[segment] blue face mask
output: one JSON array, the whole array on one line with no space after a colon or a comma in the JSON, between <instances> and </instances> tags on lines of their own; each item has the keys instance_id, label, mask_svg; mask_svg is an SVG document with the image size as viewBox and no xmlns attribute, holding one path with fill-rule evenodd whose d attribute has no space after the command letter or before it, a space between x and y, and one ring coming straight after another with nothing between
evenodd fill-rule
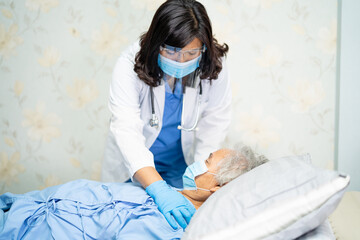
<instances>
[{"instance_id":1,"label":"blue face mask","mask_svg":"<svg viewBox=\"0 0 360 240\"><path fill-rule=\"evenodd\" d=\"M187 75L195 71L199 66L201 55L198 57L189 61L185 62L178 62L165 57L160 54L159 55L158 60L158 64L162 71L168 75L177 78L182 78Z\"/></svg>"},{"instance_id":2,"label":"blue face mask","mask_svg":"<svg viewBox=\"0 0 360 240\"><path fill-rule=\"evenodd\" d=\"M183 189L190 190L196 190L198 189L211 192L210 191L210 190L197 187L195 181L195 177L205 173L207 172L213 175L217 175L216 174L209 172L207 167L205 161L197 161L187 167L183 176Z\"/></svg>"}]
</instances>

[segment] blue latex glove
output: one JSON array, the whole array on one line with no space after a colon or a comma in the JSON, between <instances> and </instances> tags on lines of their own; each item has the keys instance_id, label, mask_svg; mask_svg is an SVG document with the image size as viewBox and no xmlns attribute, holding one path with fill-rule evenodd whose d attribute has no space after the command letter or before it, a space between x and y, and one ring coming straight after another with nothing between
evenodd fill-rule
<instances>
[{"instance_id":1,"label":"blue latex glove","mask_svg":"<svg viewBox=\"0 0 360 240\"><path fill-rule=\"evenodd\" d=\"M186 227L196 210L194 206L181 194L175 190L169 187L165 181L161 180L153 183L146 188L146 192L152 197L157 205L159 210L163 214L170 225L175 229L177 229L176 221L184 230Z\"/></svg>"}]
</instances>

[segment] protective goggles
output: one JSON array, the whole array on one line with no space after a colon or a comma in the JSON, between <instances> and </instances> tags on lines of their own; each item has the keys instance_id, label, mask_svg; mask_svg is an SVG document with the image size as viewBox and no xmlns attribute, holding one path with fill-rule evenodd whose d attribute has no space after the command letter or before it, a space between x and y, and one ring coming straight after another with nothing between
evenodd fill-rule
<instances>
[{"instance_id":1,"label":"protective goggles","mask_svg":"<svg viewBox=\"0 0 360 240\"><path fill-rule=\"evenodd\" d=\"M184 62L192 60L198 57L199 57L202 52L205 52L206 48L204 44L201 48L200 48L185 50L180 50L183 48L174 47L164 44L161 46L160 47L160 52L163 56L172 60L177 61L183 60Z\"/></svg>"}]
</instances>

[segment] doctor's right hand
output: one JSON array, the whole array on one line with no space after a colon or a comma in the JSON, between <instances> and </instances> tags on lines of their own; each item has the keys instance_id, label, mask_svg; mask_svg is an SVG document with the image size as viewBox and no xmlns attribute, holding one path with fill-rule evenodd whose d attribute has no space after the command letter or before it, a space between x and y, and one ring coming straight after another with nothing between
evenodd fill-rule
<instances>
[{"instance_id":1,"label":"doctor's right hand","mask_svg":"<svg viewBox=\"0 0 360 240\"><path fill-rule=\"evenodd\" d=\"M166 182L162 180L155 182L151 184L146 188L146 192L153 198L158 207L160 211L165 217L169 224L175 229L177 229L176 221L184 230L186 227L196 210L194 206L181 194L175 190L168 186Z\"/></svg>"}]
</instances>

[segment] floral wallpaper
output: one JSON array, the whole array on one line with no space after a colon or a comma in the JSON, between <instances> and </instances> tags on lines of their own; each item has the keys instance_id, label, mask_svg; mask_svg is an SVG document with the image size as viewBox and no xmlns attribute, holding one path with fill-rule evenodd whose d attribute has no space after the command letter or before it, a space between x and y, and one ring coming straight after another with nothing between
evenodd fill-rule
<instances>
[{"instance_id":1,"label":"floral wallpaper","mask_svg":"<svg viewBox=\"0 0 360 240\"><path fill-rule=\"evenodd\" d=\"M110 114L107 108L108 90L113 67L119 54L141 34L146 31L157 8L164 0L104 0L100 1L38 0L0 0L0 9L0 193L8 192L23 193L80 178L99 180ZM229 72L233 91L233 116L231 129L224 145L230 146L242 140L270 158L308 152L312 155L314 164L321 167L332 168L334 145L335 69L337 5L335 0L203 0L212 21L214 32L219 41L228 43L230 50L228 57Z\"/></svg>"}]
</instances>

